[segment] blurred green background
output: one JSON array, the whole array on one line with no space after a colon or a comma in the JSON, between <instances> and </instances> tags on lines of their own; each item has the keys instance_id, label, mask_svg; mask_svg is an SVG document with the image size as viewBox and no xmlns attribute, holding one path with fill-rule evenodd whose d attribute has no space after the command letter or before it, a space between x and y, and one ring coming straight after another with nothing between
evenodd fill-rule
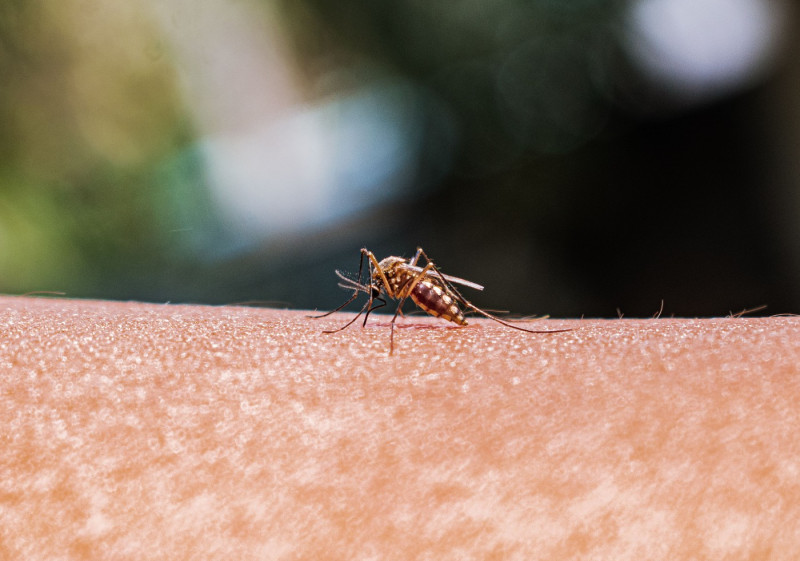
<instances>
[{"instance_id":1,"label":"blurred green background","mask_svg":"<svg viewBox=\"0 0 800 561\"><path fill-rule=\"evenodd\" d=\"M800 44L795 3L777 0L520 0L435 2L415 0L239 0L111 2L96 0L35 1L7 0L0 4L0 293L59 291L70 297L220 304L259 301L268 305L327 309L348 297L336 285L334 268L356 272L361 246L383 255L410 255L421 245L444 271L487 286L472 301L488 308L569 317L653 316L663 300L665 315L722 315L765 304L764 313L800 313Z\"/></svg>"}]
</instances>

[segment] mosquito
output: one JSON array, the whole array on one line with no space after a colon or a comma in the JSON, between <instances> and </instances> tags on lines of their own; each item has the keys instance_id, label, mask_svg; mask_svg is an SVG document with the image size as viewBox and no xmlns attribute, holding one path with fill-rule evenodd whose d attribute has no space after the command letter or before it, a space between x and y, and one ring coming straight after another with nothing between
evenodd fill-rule
<instances>
[{"instance_id":1,"label":"mosquito","mask_svg":"<svg viewBox=\"0 0 800 561\"><path fill-rule=\"evenodd\" d=\"M355 291L352 296L340 306L327 313L311 317L316 319L328 316L344 308L356 299L360 293L367 293L368 300L355 317L337 329L322 331L327 334L339 332L353 324L364 313L363 327L365 326L370 313L388 304L382 296L385 292L386 297L399 302L391 322L390 337L390 355L393 351L394 325L405 301L410 297L417 306L429 314L463 326L468 325L463 311L472 311L507 327L530 333L543 334L566 332L572 329L544 330L532 330L509 323L476 306L462 296L454 283L477 290L484 290L483 286L461 278L443 274L422 249L418 248L414 257L410 259L394 256L387 257L379 261L371 251L362 247L357 280L351 279L338 270L334 271L341 281L338 286ZM361 282L365 257L370 271L365 284ZM420 259L424 259L424 266L419 265Z\"/></svg>"}]
</instances>

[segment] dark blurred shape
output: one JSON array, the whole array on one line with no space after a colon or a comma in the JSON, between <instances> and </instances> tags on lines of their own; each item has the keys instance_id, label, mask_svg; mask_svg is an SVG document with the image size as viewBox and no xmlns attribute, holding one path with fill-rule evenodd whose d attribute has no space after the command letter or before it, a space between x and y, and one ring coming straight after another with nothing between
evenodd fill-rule
<instances>
[{"instance_id":1,"label":"dark blurred shape","mask_svg":"<svg viewBox=\"0 0 800 561\"><path fill-rule=\"evenodd\" d=\"M766 36L761 43L774 46L751 57L761 67L743 68L739 82L730 74L723 89L718 78L709 75L709 94L694 97L704 105L692 107L688 99L639 70L627 54L636 19L629 16L637 2L538 2L462 3L457 7L416 3L329 2L309 0L299 4L327 31L322 36L346 49L378 54L437 93L452 109L462 145L449 177L407 215L408 223L394 238L409 242L392 244L392 251L409 253L419 243L448 271L485 284L489 290L475 299L482 304L520 311L569 315L653 315L663 298L667 315L718 315L768 303L765 313L797 311L800 295L791 279L792 262L775 250L781 245L766 198L775 194L763 179L770 175L758 140L765 132L756 118L764 101L762 91L751 88L757 75L765 87L781 41ZM773 16L788 31L788 4L777 2L765 7L680 4L686 22L697 12L697 25L712 24L708 32L720 34L729 20L739 26L742 16L724 11L743 8ZM710 56L726 56L725 48L705 41L703 57L712 72L719 72ZM774 32L764 22L751 33ZM709 21L709 9L721 10L715 23ZM312 41L305 47L325 49Z\"/></svg>"}]
</instances>

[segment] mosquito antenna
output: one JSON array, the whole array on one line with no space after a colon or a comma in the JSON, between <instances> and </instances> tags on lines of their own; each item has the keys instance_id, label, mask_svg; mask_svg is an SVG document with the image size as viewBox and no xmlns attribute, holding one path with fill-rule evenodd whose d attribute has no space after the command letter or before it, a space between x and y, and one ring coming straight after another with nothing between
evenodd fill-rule
<instances>
[{"instance_id":1,"label":"mosquito antenna","mask_svg":"<svg viewBox=\"0 0 800 561\"><path fill-rule=\"evenodd\" d=\"M368 293L371 293L371 289L368 285L362 284L348 277L338 270L334 271L338 277L345 282L337 284L340 287Z\"/></svg>"}]
</instances>

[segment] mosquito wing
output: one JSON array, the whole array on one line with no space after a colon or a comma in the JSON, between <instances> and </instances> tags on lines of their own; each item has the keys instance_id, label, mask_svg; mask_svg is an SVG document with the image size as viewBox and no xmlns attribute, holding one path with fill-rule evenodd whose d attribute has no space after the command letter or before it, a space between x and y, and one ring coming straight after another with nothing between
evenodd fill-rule
<instances>
[{"instance_id":1,"label":"mosquito wing","mask_svg":"<svg viewBox=\"0 0 800 561\"><path fill-rule=\"evenodd\" d=\"M467 280L452 276L439 273L447 281L456 284L458 284L469 287L476 290L484 290L484 287L476 283ZM423 271L422 267L415 266L408 264L404 264L400 266L406 270L419 274ZM430 276L437 276L429 270L426 274Z\"/></svg>"}]
</instances>

